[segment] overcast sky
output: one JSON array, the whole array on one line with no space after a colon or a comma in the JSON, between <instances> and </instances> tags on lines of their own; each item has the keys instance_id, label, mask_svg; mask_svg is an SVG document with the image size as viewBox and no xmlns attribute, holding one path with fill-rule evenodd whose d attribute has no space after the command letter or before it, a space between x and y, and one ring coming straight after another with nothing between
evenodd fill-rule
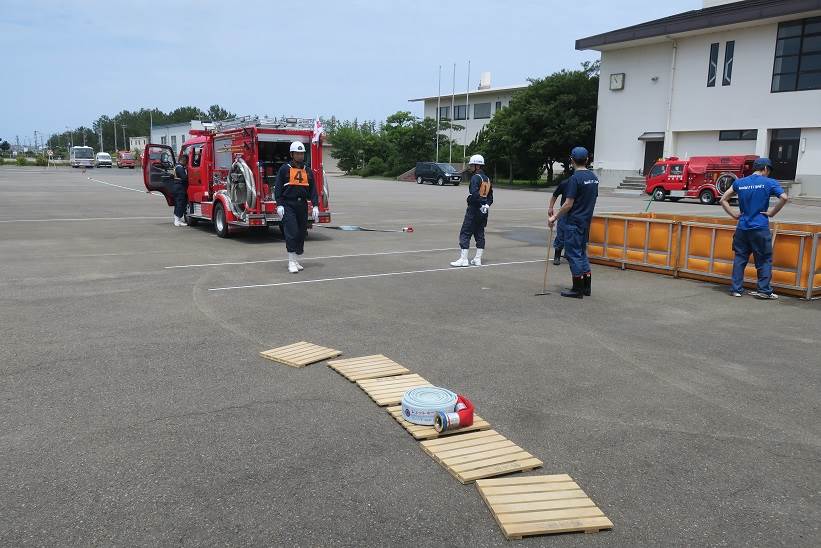
<instances>
[{"instance_id":1,"label":"overcast sky","mask_svg":"<svg viewBox=\"0 0 821 548\"><path fill-rule=\"evenodd\" d=\"M457 63L457 91L467 86L467 60L471 59L471 88L475 90L481 71L491 71L493 86L515 85L599 57L597 52L575 52L574 41L579 38L701 7L701 0L589 0L582 2L543 0L402 0L212 1L120 2L3 0L0 4L0 50L3 54L0 94L0 138L30 140L34 130L50 133L92 122L98 115L153 106L166 111L185 104L206 108L215 102L239 114L326 116L379 120L400 109L422 115L420 103L407 103L409 98L436 94L438 65L443 65L443 92L450 90L453 62Z\"/></svg>"}]
</instances>

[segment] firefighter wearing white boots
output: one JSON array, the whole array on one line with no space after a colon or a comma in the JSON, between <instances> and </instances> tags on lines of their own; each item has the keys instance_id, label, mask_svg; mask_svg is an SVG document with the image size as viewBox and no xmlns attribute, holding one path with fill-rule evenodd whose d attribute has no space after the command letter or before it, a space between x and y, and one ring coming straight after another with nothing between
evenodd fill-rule
<instances>
[{"instance_id":1,"label":"firefighter wearing white boots","mask_svg":"<svg viewBox=\"0 0 821 548\"><path fill-rule=\"evenodd\" d=\"M483 172L484 160L483 156L476 154L469 158L469 168L472 173L469 186L469 193L467 197L467 207L459 237L460 253L460 258L450 263L453 267L481 266L485 245L485 228L487 224L489 213L489 208L493 202L493 194L492 187L489 177ZM469 247L471 238L476 240L476 254L472 260L468 260Z\"/></svg>"},{"instance_id":2,"label":"firefighter wearing white boots","mask_svg":"<svg viewBox=\"0 0 821 548\"><path fill-rule=\"evenodd\" d=\"M277 212L281 220L281 227L285 238L288 255L288 272L297 273L304 268L298 261L298 257L304 253L304 243L307 232L308 218L307 203L309 199L313 205L311 214L314 222L319 222L319 200L313 176L311 170L306 168L304 161L306 152L305 144L295 141L290 146L291 162L284 164L277 173L274 192L277 205Z\"/></svg>"}]
</instances>

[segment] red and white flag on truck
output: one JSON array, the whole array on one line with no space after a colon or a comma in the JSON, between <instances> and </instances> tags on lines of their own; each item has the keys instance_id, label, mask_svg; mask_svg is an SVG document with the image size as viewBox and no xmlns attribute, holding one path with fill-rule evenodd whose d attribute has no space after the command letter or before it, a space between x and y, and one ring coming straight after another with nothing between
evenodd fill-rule
<instances>
[{"instance_id":1,"label":"red and white flag on truck","mask_svg":"<svg viewBox=\"0 0 821 548\"><path fill-rule=\"evenodd\" d=\"M319 118L316 118L314 125L312 140L313 143L318 143L324 131L322 124Z\"/></svg>"}]
</instances>

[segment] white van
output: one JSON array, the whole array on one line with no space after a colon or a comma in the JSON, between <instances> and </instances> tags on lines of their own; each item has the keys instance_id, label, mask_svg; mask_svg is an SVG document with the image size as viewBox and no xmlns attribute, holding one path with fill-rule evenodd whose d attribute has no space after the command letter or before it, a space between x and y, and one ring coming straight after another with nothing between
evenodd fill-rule
<instances>
[{"instance_id":1,"label":"white van","mask_svg":"<svg viewBox=\"0 0 821 548\"><path fill-rule=\"evenodd\" d=\"M95 167L105 167L112 168L112 159L109 153L101 152L96 154L95 161Z\"/></svg>"}]
</instances>

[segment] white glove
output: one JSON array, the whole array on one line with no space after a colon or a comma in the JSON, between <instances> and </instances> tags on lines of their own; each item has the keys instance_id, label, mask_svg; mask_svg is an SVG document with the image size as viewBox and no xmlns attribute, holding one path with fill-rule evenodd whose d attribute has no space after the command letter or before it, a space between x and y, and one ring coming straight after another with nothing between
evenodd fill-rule
<instances>
[{"instance_id":1,"label":"white glove","mask_svg":"<svg viewBox=\"0 0 821 548\"><path fill-rule=\"evenodd\" d=\"M312 209L312 217L314 222L318 223L319 221L319 208L315 206Z\"/></svg>"},{"instance_id":2,"label":"white glove","mask_svg":"<svg viewBox=\"0 0 821 548\"><path fill-rule=\"evenodd\" d=\"M480 212L485 215L488 214L490 206L487 204L485 204L480 207Z\"/></svg>"},{"instance_id":3,"label":"white glove","mask_svg":"<svg viewBox=\"0 0 821 548\"><path fill-rule=\"evenodd\" d=\"M278 215L281 219L284 217L284 207L280 205L281 206L277 206L276 210Z\"/></svg>"}]
</instances>

